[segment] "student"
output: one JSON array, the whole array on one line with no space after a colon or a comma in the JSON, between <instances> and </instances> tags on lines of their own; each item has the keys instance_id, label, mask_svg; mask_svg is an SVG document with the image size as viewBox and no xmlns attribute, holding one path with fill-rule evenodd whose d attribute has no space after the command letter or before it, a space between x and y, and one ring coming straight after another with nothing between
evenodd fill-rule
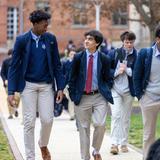
<instances>
[{"instance_id":1,"label":"student","mask_svg":"<svg viewBox=\"0 0 160 160\"><path fill-rule=\"evenodd\" d=\"M53 119L54 98L55 82L56 80L57 92L57 104L61 101L63 97L64 79L61 66L57 44L56 37L48 32L47 34L48 21L51 17L49 14L41 10L35 10L30 14L29 18L33 26L31 30L24 34L17 37L14 47L12 61L9 72L8 79L8 101L12 107L13 105L14 97L14 93L17 91L21 92L22 103L23 107L24 133L24 140L26 156L26 160L35 160L35 151L34 134L36 115L37 107L38 109L39 115L41 123L41 128L40 133L39 144L42 155L43 160L51 160L51 156L49 151L47 147L51 131Z\"/></svg>"},{"instance_id":2,"label":"student","mask_svg":"<svg viewBox=\"0 0 160 160\"><path fill-rule=\"evenodd\" d=\"M12 54L13 50L11 49L9 49L8 54L9 57L3 61L1 71L1 75L3 82L3 84L7 94L8 94L8 73L12 58ZM20 94L17 92L16 92L14 97L15 99L15 103L14 108L9 105L11 104L7 103L9 114L8 120L9 119L13 119L13 115L15 115L15 117L18 117L18 111L17 109L19 105L20 99Z\"/></svg>"},{"instance_id":3,"label":"student","mask_svg":"<svg viewBox=\"0 0 160 160\"><path fill-rule=\"evenodd\" d=\"M73 60L69 82L69 92L71 100L75 103L75 112L78 123L80 138L81 158L84 160L90 160L90 129L91 117L94 126L94 130L92 144L93 150L92 155L94 158L94 160L103 160L99 152L101 147L102 142L105 131L108 102L113 103L113 99L111 95L110 86L111 88L112 79L110 75L110 62L108 57L102 53L97 50L101 44L103 40L103 36L100 32L95 30L92 30L84 34L85 38L84 42L85 50L75 55Z\"/></svg>"},{"instance_id":4,"label":"student","mask_svg":"<svg viewBox=\"0 0 160 160\"><path fill-rule=\"evenodd\" d=\"M135 95L133 84L133 80L132 76L136 59L137 55L137 52L135 48L134 49L134 44L136 37L134 33L129 31L125 31L127 32L122 33L120 37L122 42L122 47L115 50L108 54L110 56L111 60L111 73L114 78L114 83L112 87L112 95L114 100L114 104L112 105L111 106L111 136L112 144L110 152L113 154L118 154L119 150L118 146L120 145L121 147L121 151L124 152L128 152L128 146L127 148L128 138L128 134L130 122L130 117L132 108L132 104L133 98Z\"/></svg>"},{"instance_id":5,"label":"student","mask_svg":"<svg viewBox=\"0 0 160 160\"><path fill-rule=\"evenodd\" d=\"M141 49L139 53L138 52L138 57L136 62L134 74L134 81L135 91L136 95L139 100L139 103L142 111L143 125L143 152L144 160L146 160L149 148L151 145L155 140L155 134L157 118L158 114L160 110L160 74L159 70L160 62L160 27L159 25L156 29L155 34L155 43L152 47L146 48Z\"/></svg>"}]
</instances>

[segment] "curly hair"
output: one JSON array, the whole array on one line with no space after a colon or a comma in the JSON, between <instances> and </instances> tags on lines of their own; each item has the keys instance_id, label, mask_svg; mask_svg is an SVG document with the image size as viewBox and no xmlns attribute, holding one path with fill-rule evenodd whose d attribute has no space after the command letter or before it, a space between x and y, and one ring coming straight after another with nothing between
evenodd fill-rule
<instances>
[{"instance_id":1,"label":"curly hair","mask_svg":"<svg viewBox=\"0 0 160 160\"><path fill-rule=\"evenodd\" d=\"M41 22L39 21L47 20L51 18L51 15L48 13L42 10L36 10L31 13L30 14L29 19L33 24L36 23Z\"/></svg>"}]
</instances>

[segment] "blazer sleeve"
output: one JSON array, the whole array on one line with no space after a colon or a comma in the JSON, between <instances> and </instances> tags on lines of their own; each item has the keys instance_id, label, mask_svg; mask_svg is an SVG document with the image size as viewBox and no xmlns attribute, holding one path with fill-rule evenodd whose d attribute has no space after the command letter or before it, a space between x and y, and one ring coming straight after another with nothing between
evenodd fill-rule
<instances>
[{"instance_id":1,"label":"blazer sleeve","mask_svg":"<svg viewBox=\"0 0 160 160\"><path fill-rule=\"evenodd\" d=\"M13 51L12 55L12 59L10 67L8 73L9 71L8 76L8 95L13 95L15 91L16 93L17 89L17 85L18 85L17 83L20 76L23 76L21 75L20 74L20 70L22 69L20 65L21 65L21 55L23 51L22 52L23 46L23 41L22 37L18 36L20 37L17 37L15 42Z\"/></svg>"},{"instance_id":2,"label":"blazer sleeve","mask_svg":"<svg viewBox=\"0 0 160 160\"><path fill-rule=\"evenodd\" d=\"M78 76L80 61L79 63L80 59L80 55L78 54L76 55L75 55L72 61L70 74L69 75L68 86L70 87L68 89L71 100L74 101L74 97L76 93L75 94L76 88L76 80Z\"/></svg>"},{"instance_id":3,"label":"blazer sleeve","mask_svg":"<svg viewBox=\"0 0 160 160\"><path fill-rule=\"evenodd\" d=\"M54 67L53 67L55 79L56 80L57 90L63 90L65 86L65 79L63 73L62 65L60 61L58 46L57 41L55 36L53 36L54 40L54 43L52 47L54 48L52 48L53 50L53 56L54 54L53 59L53 61Z\"/></svg>"},{"instance_id":4,"label":"blazer sleeve","mask_svg":"<svg viewBox=\"0 0 160 160\"><path fill-rule=\"evenodd\" d=\"M134 67L133 74L133 80L135 92L137 98L140 99L143 94L143 87L144 71L144 62L146 51L146 49L141 49L139 53L138 52L138 56Z\"/></svg>"}]
</instances>

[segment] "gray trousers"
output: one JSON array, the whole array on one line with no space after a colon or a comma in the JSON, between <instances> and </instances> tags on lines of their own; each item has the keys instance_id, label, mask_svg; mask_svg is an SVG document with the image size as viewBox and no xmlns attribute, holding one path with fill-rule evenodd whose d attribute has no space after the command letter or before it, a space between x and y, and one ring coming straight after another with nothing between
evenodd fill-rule
<instances>
[{"instance_id":1,"label":"gray trousers","mask_svg":"<svg viewBox=\"0 0 160 160\"><path fill-rule=\"evenodd\" d=\"M22 101L23 110L24 130L24 140L26 156L26 160L35 160L35 145L34 141L35 141L34 136L35 122L36 118L36 114L37 108L39 113L41 124L41 128L40 132L39 145L40 147L45 146L49 145L48 144L49 139L52 126L53 118L54 94L53 96L52 84L41 84L26 82L26 86L21 95Z\"/></svg>"},{"instance_id":2,"label":"gray trousers","mask_svg":"<svg viewBox=\"0 0 160 160\"><path fill-rule=\"evenodd\" d=\"M80 142L81 154L81 158L85 160L89 160L90 158L90 152L89 154L90 146L90 130L91 118L93 123L94 128L92 145L95 150L98 151L100 150L104 135L105 131L107 110L108 105L106 100L102 97L102 95L98 93L99 94L91 95L83 95L81 101L79 105L75 106L75 113L79 123Z\"/></svg>"}]
</instances>

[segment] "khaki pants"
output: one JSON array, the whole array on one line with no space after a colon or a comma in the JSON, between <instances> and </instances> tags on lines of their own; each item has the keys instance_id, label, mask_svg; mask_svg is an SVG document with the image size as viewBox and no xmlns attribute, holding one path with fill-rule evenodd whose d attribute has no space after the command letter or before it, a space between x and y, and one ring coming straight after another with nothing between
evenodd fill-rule
<instances>
[{"instance_id":1,"label":"khaki pants","mask_svg":"<svg viewBox=\"0 0 160 160\"><path fill-rule=\"evenodd\" d=\"M89 154L90 146L90 130L91 118L93 123L94 128L93 137L92 146L95 150L99 152L103 139L105 131L106 122L106 118L108 107L107 101L103 98L101 94L97 93L99 94L91 95L83 95L81 101L79 105L75 106L75 112L79 123L78 124L80 137L81 155L82 159L87 160L91 159L90 158L90 152Z\"/></svg>"},{"instance_id":2,"label":"khaki pants","mask_svg":"<svg viewBox=\"0 0 160 160\"><path fill-rule=\"evenodd\" d=\"M21 95L22 101L23 110L24 130L24 139L26 156L26 160L35 160L35 144L34 133L36 117L37 107L39 113L41 124L40 136L39 141L39 145L40 147L47 146L49 141L50 134L52 126L53 119L54 101L54 93L52 88L52 84L42 84L26 82L26 86Z\"/></svg>"},{"instance_id":3,"label":"khaki pants","mask_svg":"<svg viewBox=\"0 0 160 160\"><path fill-rule=\"evenodd\" d=\"M143 132L143 154L144 160L147 158L147 155L150 147L153 143L155 140L156 125L158 113L160 112L160 101L158 102L153 102L151 105L151 100L146 94L141 98L140 103L141 108L142 112L143 124L144 127ZM147 102L148 105L145 105L146 103Z\"/></svg>"}]
</instances>

